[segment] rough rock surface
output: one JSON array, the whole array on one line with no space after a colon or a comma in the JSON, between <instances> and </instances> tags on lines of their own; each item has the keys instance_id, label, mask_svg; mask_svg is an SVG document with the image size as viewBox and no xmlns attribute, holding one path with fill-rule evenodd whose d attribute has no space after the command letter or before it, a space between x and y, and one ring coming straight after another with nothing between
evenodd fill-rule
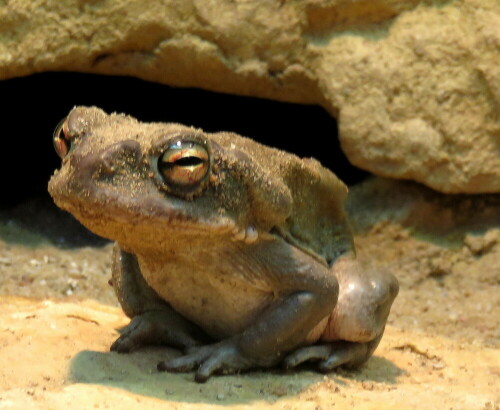
<instances>
[{"instance_id":1,"label":"rough rock surface","mask_svg":"<svg viewBox=\"0 0 500 410\"><path fill-rule=\"evenodd\" d=\"M365 0L239 1L228 0L150 1L126 0L16 1L0 0L0 80L41 71L64 70L130 75L177 86L193 86L220 91L322 105L339 120L342 147L353 164L377 174L419 181L437 190L452 193L500 192L500 4L498 0L422 1ZM310 137L325 138L319 129Z\"/></svg>"}]
</instances>

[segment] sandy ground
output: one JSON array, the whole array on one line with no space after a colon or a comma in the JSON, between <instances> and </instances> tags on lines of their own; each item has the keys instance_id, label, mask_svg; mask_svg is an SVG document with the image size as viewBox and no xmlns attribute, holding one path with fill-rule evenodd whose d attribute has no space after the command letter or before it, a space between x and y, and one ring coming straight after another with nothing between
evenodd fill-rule
<instances>
[{"instance_id":1,"label":"sandy ground","mask_svg":"<svg viewBox=\"0 0 500 410\"><path fill-rule=\"evenodd\" d=\"M172 349L150 348L124 355L109 352L109 346L128 320L120 311L109 283L111 245L95 239L43 201L36 201L0 215L0 398L0 408L177 408L212 408L220 406L240 408L326 409L331 408L410 408L499 409L500 399L500 198L492 196L474 197L446 197L414 185L376 180L352 189L348 205L360 257L391 271L399 278L401 290L392 310L385 336L375 354L364 367L356 371L341 370L327 375L317 374L310 367L287 373L280 370L250 372L240 375L213 377L204 385L193 383L193 374L172 374L156 372L156 363L179 353Z\"/></svg>"}]
</instances>

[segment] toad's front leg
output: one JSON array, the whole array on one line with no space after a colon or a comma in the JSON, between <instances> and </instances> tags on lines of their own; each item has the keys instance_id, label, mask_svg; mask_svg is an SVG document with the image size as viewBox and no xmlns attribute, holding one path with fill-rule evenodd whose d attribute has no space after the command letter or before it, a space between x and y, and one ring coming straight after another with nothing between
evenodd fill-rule
<instances>
[{"instance_id":1,"label":"toad's front leg","mask_svg":"<svg viewBox=\"0 0 500 410\"><path fill-rule=\"evenodd\" d=\"M339 288L336 278L329 272L328 268L311 259L308 255L302 254L296 260L301 260L293 273L285 270L272 272L277 296L275 301L267 307L254 324L241 333L215 344L188 349L187 355L157 364L158 369L177 372L186 372L197 368L196 381L204 383L213 373L232 373L246 369L260 367L271 367L281 361L286 353L307 342L309 334L322 320L328 317L334 308L337 301Z\"/></svg>"},{"instance_id":2,"label":"toad's front leg","mask_svg":"<svg viewBox=\"0 0 500 410\"><path fill-rule=\"evenodd\" d=\"M167 345L175 347L186 348L202 344L207 338L201 330L183 317L162 300L146 282L141 274L136 257L132 254L122 250L116 243L113 252L113 287L124 312L132 319L130 323L123 331L121 335L111 346L111 350L122 353L128 352L145 345Z\"/></svg>"}]
</instances>

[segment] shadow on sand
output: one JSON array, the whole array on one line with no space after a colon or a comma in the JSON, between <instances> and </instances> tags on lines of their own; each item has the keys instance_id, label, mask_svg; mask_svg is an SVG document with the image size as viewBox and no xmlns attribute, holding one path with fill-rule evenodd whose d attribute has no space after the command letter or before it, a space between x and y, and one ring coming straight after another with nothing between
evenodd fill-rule
<instances>
[{"instance_id":1,"label":"shadow on sand","mask_svg":"<svg viewBox=\"0 0 500 410\"><path fill-rule=\"evenodd\" d=\"M370 381L390 385L396 384L396 378L404 372L388 360L378 357L373 357L360 369L356 371L341 370L325 375L315 372L312 365L304 366L294 371L287 372L277 369L262 371L254 371L235 375L213 376L204 384L195 383L193 372L177 374L156 371L156 364L160 361L178 356L179 352L173 349L159 348L146 348L129 354L107 353L92 351L82 351L72 359L69 374L71 382L97 384L125 390L135 394L152 397L173 402L196 403L217 403L223 405L242 404L257 401L265 401L274 402L282 398L293 396L327 378L339 386L346 385L346 378L358 381Z\"/></svg>"}]
</instances>

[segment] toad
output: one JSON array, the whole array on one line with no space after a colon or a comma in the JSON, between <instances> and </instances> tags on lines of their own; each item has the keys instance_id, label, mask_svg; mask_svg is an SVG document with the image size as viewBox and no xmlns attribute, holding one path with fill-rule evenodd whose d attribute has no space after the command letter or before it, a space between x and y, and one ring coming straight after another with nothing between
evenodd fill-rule
<instances>
[{"instance_id":1,"label":"toad","mask_svg":"<svg viewBox=\"0 0 500 410\"><path fill-rule=\"evenodd\" d=\"M112 282L119 302L131 321L111 347L111 351L128 352L147 344L167 345L182 349L184 355L158 363L159 371L183 372L196 371L195 380L204 383L211 375L281 365L290 369L304 362L315 362L319 371L326 372L339 366L358 367L370 357L381 339L392 302L398 293L398 282L391 274L364 267L356 258L352 237L343 207L348 189L336 176L313 159L303 159L230 132L209 133L176 123L143 123L123 114L107 114L97 107L75 107L57 128L52 142L63 163L49 181L49 191L58 206L71 213L84 225L97 234L115 241L112 269Z\"/></svg>"}]
</instances>

